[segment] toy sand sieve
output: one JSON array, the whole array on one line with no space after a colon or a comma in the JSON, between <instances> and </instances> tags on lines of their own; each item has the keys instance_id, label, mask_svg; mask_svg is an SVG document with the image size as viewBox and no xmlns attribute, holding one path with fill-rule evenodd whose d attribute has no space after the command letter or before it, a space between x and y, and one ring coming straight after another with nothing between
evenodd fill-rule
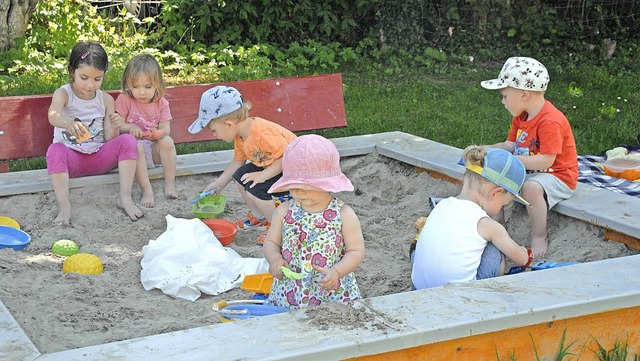
<instances>
[{"instance_id":1,"label":"toy sand sieve","mask_svg":"<svg viewBox=\"0 0 640 361\"><path fill-rule=\"evenodd\" d=\"M215 196L208 196L201 199L196 203L192 207L192 213L198 218L203 219L212 218L216 218L223 213L225 208L227 199L224 194L219 194Z\"/></svg>"}]
</instances>

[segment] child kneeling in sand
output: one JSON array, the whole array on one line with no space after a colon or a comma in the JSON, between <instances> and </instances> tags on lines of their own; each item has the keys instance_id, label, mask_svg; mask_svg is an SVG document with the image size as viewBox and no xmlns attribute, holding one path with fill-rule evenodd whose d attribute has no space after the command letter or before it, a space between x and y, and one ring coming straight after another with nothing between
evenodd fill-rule
<instances>
[{"instance_id":1,"label":"child kneeling in sand","mask_svg":"<svg viewBox=\"0 0 640 361\"><path fill-rule=\"evenodd\" d=\"M354 211L333 195L334 192L353 191L354 187L340 169L340 156L334 144L319 135L304 135L292 141L285 151L283 158L283 176L269 188L269 193L289 191L293 199L285 202L277 208L264 243L264 255L269 263L269 271L274 280L269 296L269 303L293 309L314 306L329 302L347 303L361 297L353 271L362 263L364 255L364 242L359 220ZM283 276L282 266L301 274L301 279L290 279Z\"/></svg>"},{"instance_id":2,"label":"child kneeling in sand","mask_svg":"<svg viewBox=\"0 0 640 361\"><path fill-rule=\"evenodd\" d=\"M516 264L526 268L532 263L532 254L531 250L517 244L508 234L505 228L491 217L516 198L528 205L519 192L525 180L525 167L513 154L501 149L484 149L480 147L468 147L463 154L467 170L464 175L462 190L457 196L444 199L437 203L420 234L412 258L412 289L420 289L440 286L450 283L461 283L503 275L505 270L505 255Z\"/></svg>"}]
</instances>

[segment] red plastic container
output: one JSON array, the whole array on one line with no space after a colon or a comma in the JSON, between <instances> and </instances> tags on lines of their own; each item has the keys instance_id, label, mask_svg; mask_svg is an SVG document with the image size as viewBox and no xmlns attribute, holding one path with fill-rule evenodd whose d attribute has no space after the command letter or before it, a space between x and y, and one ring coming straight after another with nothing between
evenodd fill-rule
<instances>
[{"instance_id":1,"label":"red plastic container","mask_svg":"<svg viewBox=\"0 0 640 361\"><path fill-rule=\"evenodd\" d=\"M220 242L223 246L227 246L228 244L232 243L238 230L237 225L233 222L221 219L212 218L210 219L201 219L213 232L216 237Z\"/></svg>"}]
</instances>

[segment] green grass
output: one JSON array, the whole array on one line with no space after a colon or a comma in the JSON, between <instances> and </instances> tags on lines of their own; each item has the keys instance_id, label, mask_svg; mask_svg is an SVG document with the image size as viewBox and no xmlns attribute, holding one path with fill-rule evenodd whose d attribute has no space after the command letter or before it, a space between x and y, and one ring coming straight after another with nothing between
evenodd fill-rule
<instances>
[{"instance_id":1,"label":"green grass","mask_svg":"<svg viewBox=\"0 0 640 361\"><path fill-rule=\"evenodd\" d=\"M501 104L499 91L486 90L480 87L480 82L496 75L498 70L482 72L459 70L447 77L416 73L393 75L374 75L348 71L343 73L345 107L348 127L314 132L330 138L394 131L401 131L461 148L471 144L490 144L505 140L509 129L511 116ZM600 154L621 144L637 144L636 138L640 131L640 80L636 77L621 77L592 76L583 72L576 76L565 74L558 76L551 74L552 80L546 97L567 116L572 125L579 154ZM227 149L231 149L231 144L222 142L179 144L177 154L182 154ZM34 160L13 160L11 170L37 169L46 167L42 158Z\"/></svg>"}]
</instances>

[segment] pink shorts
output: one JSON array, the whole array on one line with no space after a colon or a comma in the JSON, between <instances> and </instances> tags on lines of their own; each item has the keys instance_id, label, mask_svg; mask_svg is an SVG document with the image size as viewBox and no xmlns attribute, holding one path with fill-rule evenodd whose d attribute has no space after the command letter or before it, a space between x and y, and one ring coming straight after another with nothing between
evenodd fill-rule
<instances>
[{"instance_id":1,"label":"pink shorts","mask_svg":"<svg viewBox=\"0 0 640 361\"><path fill-rule=\"evenodd\" d=\"M47 170L49 174L58 173L68 173L70 178L74 178L92 175L104 174L117 167L120 161L138 159L137 142L136 138L129 134L122 134L104 143L96 153L88 154L78 152L67 147L62 143L54 143L49 146L46 156Z\"/></svg>"}]
</instances>

